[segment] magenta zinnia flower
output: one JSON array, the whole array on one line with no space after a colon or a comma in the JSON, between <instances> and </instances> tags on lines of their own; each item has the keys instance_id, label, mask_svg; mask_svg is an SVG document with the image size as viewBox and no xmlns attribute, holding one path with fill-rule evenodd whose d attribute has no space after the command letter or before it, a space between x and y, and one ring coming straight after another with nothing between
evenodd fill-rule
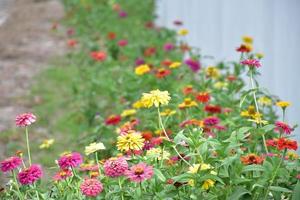
<instances>
[{"instance_id":1,"label":"magenta zinnia flower","mask_svg":"<svg viewBox=\"0 0 300 200\"><path fill-rule=\"evenodd\" d=\"M118 41L118 46L123 47L127 45L128 43L128 41L124 39Z\"/></svg>"},{"instance_id":2,"label":"magenta zinnia flower","mask_svg":"<svg viewBox=\"0 0 300 200\"><path fill-rule=\"evenodd\" d=\"M257 68L261 67L261 65L259 61L260 60L252 59L248 59L241 61L242 66L243 65L247 65L251 67L257 67Z\"/></svg>"},{"instance_id":3,"label":"magenta zinnia flower","mask_svg":"<svg viewBox=\"0 0 300 200\"><path fill-rule=\"evenodd\" d=\"M21 127L24 126L28 126L35 122L36 120L36 116L34 114L30 113L23 113L25 114L21 114L16 117L15 121L17 126Z\"/></svg>"},{"instance_id":4,"label":"magenta zinnia flower","mask_svg":"<svg viewBox=\"0 0 300 200\"><path fill-rule=\"evenodd\" d=\"M126 18L127 16L127 12L123 11L120 11L119 13L119 17L122 18Z\"/></svg>"},{"instance_id":5,"label":"magenta zinnia flower","mask_svg":"<svg viewBox=\"0 0 300 200\"><path fill-rule=\"evenodd\" d=\"M9 158L8 158L2 161L1 160L0 167L1 171L4 172L11 171L15 169L20 166L22 162L21 158L14 156Z\"/></svg>"},{"instance_id":6,"label":"magenta zinnia flower","mask_svg":"<svg viewBox=\"0 0 300 200\"><path fill-rule=\"evenodd\" d=\"M41 178L43 174L41 166L37 164L32 164L30 167L23 170L18 174L18 178L19 182L23 185L27 185L32 184Z\"/></svg>"},{"instance_id":7,"label":"magenta zinnia flower","mask_svg":"<svg viewBox=\"0 0 300 200\"><path fill-rule=\"evenodd\" d=\"M174 45L171 43L168 43L164 44L164 48L163 46L164 51L170 51L174 49Z\"/></svg>"},{"instance_id":8,"label":"magenta zinnia flower","mask_svg":"<svg viewBox=\"0 0 300 200\"><path fill-rule=\"evenodd\" d=\"M130 168L130 170L127 170L125 174L131 181L136 182L141 182L145 180L150 179L153 175L153 167L151 166L149 166L144 163L140 163L136 165L135 165Z\"/></svg>"},{"instance_id":9,"label":"magenta zinnia flower","mask_svg":"<svg viewBox=\"0 0 300 200\"><path fill-rule=\"evenodd\" d=\"M65 169L71 167L76 167L80 165L83 161L83 159L80 153L76 152L71 153L67 154L66 154L60 157L58 161L59 166L63 169Z\"/></svg>"},{"instance_id":10,"label":"magenta zinnia flower","mask_svg":"<svg viewBox=\"0 0 300 200\"><path fill-rule=\"evenodd\" d=\"M91 197L95 197L100 193L103 191L103 186L101 182L96 179L86 179L81 183L80 188L81 192L86 196Z\"/></svg>"},{"instance_id":11,"label":"magenta zinnia flower","mask_svg":"<svg viewBox=\"0 0 300 200\"><path fill-rule=\"evenodd\" d=\"M204 119L204 125L208 126L212 126L217 125L220 121L218 117L211 116L209 117L208 117Z\"/></svg>"},{"instance_id":12,"label":"magenta zinnia flower","mask_svg":"<svg viewBox=\"0 0 300 200\"><path fill-rule=\"evenodd\" d=\"M105 175L106 175L110 177L116 177L124 175L124 174L128 168L128 164L125 158L123 157L119 157L117 158L111 158L105 161L104 166L104 171Z\"/></svg>"},{"instance_id":13,"label":"magenta zinnia flower","mask_svg":"<svg viewBox=\"0 0 300 200\"><path fill-rule=\"evenodd\" d=\"M200 70L201 66L199 62L199 61L191 59L190 57L189 59L187 59L185 60L185 64L189 66L190 69L194 72L198 72Z\"/></svg>"},{"instance_id":14,"label":"magenta zinnia flower","mask_svg":"<svg viewBox=\"0 0 300 200\"><path fill-rule=\"evenodd\" d=\"M279 121L278 120L275 124L276 128L274 129L277 130L286 134L291 134L291 133L293 130L289 125L283 122Z\"/></svg>"}]
</instances>

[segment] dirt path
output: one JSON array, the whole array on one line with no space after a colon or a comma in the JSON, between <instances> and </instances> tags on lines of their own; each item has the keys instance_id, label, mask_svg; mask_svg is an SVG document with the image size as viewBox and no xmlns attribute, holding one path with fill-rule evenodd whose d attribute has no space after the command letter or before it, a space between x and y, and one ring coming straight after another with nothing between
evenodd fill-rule
<instances>
[{"instance_id":1,"label":"dirt path","mask_svg":"<svg viewBox=\"0 0 300 200\"><path fill-rule=\"evenodd\" d=\"M31 110L32 104L24 99L29 92L30 88L34 81L33 78L43 69L47 66L47 62L50 58L63 54L65 45L63 38L58 36L51 31L52 23L58 21L64 16L63 7L58 0L0 0L1 1L9 1L9 5L3 2L4 7L0 11L7 14L5 22L0 25L0 133L5 130L9 129L14 126L14 119L17 114ZM0 157L2 152L0 146Z\"/></svg>"}]
</instances>

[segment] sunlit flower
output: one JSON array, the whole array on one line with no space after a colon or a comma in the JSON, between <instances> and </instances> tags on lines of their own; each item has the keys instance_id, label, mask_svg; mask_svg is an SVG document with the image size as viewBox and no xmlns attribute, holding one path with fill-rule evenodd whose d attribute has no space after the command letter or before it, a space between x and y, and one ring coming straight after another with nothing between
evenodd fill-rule
<instances>
[{"instance_id":1,"label":"sunlit flower","mask_svg":"<svg viewBox=\"0 0 300 200\"><path fill-rule=\"evenodd\" d=\"M85 147L85 154L88 155L89 155L97 151L106 149L103 143L102 142L94 143L96 142L92 143L88 146Z\"/></svg>"},{"instance_id":2,"label":"sunlit flower","mask_svg":"<svg viewBox=\"0 0 300 200\"><path fill-rule=\"evenodd\" d=\"M136 182L141 182L145 180L149 179L153 176L154 172L153 171L153 167L151 166L149 166L144 163L139 163L139 164L132 166L129 171L128 169L125 173L126 175L131 181Z\"/></svg>"},{"instance_id":3,"label":"sunlit flower","mask_svg":"<svg viewBox=\"0 0 300 200\"><path fill-rule=\"evenodd\" d=\"M190 32L186 29L180 29L178 32L179 35L184 36L188 34Z\"/></svg>"},{"instance_id":4,"label":"sunlit flower","mask_svg":"<svg viewBox=\"0 0 300 200\"><path fill-rule=\"evenodd\" d=\"M19 171L18 178L19 182L23 185L29 185L34 183L41 178L43 174L41 166L36 164L32 164L31 166L25 169L23 169L20 173Z\"/></svg>"},{"instance_id":5,"label":"sunlit flower","mask_svg":"<svg viewBox=\"0 0 300 200\"><path fill-rule=\"evenodd\" d=\"M247 59L240 62L242 63L240 64L244 65L248 65L250 67L256 67L257 68L261 67L261 65L259 61L260 60L252 59Z\"/></svg>"},{"instance_id":6,"label":"sunlit flower","mask_svg":"<svg viewBox=\"0 0 300 200\"><path fill-rule=\"evenodd\" d=\"M166 151L161 149L162 148L156 147L158 148L153 148L149 150L147 150L146 156L149 158L160 160L162 159L165 160L169 159L170 155L170 153Z\"/></svg>"},{"instance_id":7,"label":"sunlit flower","mask_svg":"<svg viewBox=\"0 0 300 200\"><path fill-rule=\"evenodd\" d=\"M261 97L258 99L258 101L259 103L264 106L268 106L272 105L272 100L269 98L265 96Z\"/></svg>"},{"instance_id":8,"label":"sunlit flower","mask_svg":"<svg viewBox=\"0 0 300 200\"><path fill-rule=\"evenodd\" d=\"M137 111L134 109L127 109L125 110L121 113L122 118L123 117L131 116L135 114L136 114Z\"/></svg>"},{"instance_id":9,"label":"sunlit flower","mask_svg":"<svg viewBox=\"0 0 300 200\"><path fill-rule=\"evenodd\" d=\"M240 158L241 162L245 165L260 164L262 164L264 160L263 158L255 154L251 153L252 154L249 154L245 156L241 156Z\"/></svg>"},{"instance_id":10,"label":"sunlit flower","mask_svg":"<svg viewBox=\"0 0 300 200\"><path fill-rule=\"evenodd\" d=\"M90 178L92 179L86 179L82 182L80 186L80 191L81 189L82 194L88 197L95 197L101 193L103 191L103 187L102 183L98 180L94 178Z\"/></svg>"},{"instance_id":11,"label":"sunlit flower","mask_svg":"<svg viewBox=\"0 0 300 200\"><path fill-rule=\"evenodd\" d=\"M220 72L219 71L216 67L212 66L208 66L206 69L206 76L213 78L215 78L215 79L219 77L220 76Z\"/></svg>"},{"instance_id":12,"label":"sunlit flower","mask_svg":"<svg viewBox=\"0 0 300 200\"><path fill-rule=\"evenodd\" d=\"M118 177L124 175L124 174L128 168L128 164L125 158L123 157L114 157L105 161L104 165L103 166L105 175L111 177Z\"/></svg>"},{"instance_id":13,"label":"sunlit flower","mask_svg":"<svg viewBox=\"0 0 300 200\"><path fill-rule=\"evenodd\" d=\"M149 108L153 106L158 107L161 105L167 105L169 102L171 98L168 91L161 91L157 89L158 90L153 90L149 92L151 93L143 93L143 95L141 99L141 101L145 107Z\"/></svg>"},{"instance_id":14,"label":"sunlit flower","mask_svg":"<svg viewBox=\"0 0 300 200\"><path fill-rule=\"evenodd\" d=\"M22 159L18 157L14 156L9 158L8 158L0 162L0 168L2 172L6 172L11 171L19 167L22 163Z\"/></svg>"},{"instance_id":15,"label":"sunlit flower","mask_svg":"<svg viewBox=\"0 0 300 200\"><path fill-rule=\"evenodd\" d=\"M135 74L138 75L143 75L149 72L150 72L150 68L149 65L145 64L141 64L143 65L140 65L135 68Z\"/></svg>"},{"instance_id":16,"label":"sunlit flower","mask_svg":"<svg viewBox=\"0 0 300 200\"><path fill-rule=\"evenodd\" d=\"M276 103L277 106L282 108L283 109L284 109L289 106L291 105L291 103L287 101L280 101Z\"/></svg>"},{"instance_id":17,"label":"sunlit flower","mask_svg":"<svg viewBox=\"0 0 300 200\"><path fill-rule=\"evenodd\" d=\"M41 149L46 149L51 148L49 147L53 145L55 140L53 139L45 139L47 140L43 140L42 144L38 147Z\"/></svg>"},{"instance_id":18,"label":"sunlit flower","mask_svg":"<svg viewBox=\"0 0 300 200\"><path fill-rule=\"evenodd\" d=\"M145 141L141 134L140 134L136 132L132 131L127 134L118 136L117 139L117 146L118 150L123 151L136 150L140 150L142 149L144 145L144 141Z\"/></svg>"},{"instance_id":19,"label":"sunlit flower","mask_svg":"<svg viewBox=\"0 0 300 200\"><path fill-rule=\"evenodd\" d=\"M176 111L174 110L168 109L166 109L161 112L161 116L170 116L176 114Z\"/></svg>"},{"instance_id":20,"label":"sunlit flower","mask_svg":"<svg viewBox=\"0 0 300 200\"><path fill-rule=\"evenodd\" d=\"M178 105L179 108L182 109L187 108L196 107L199 105L197 103L190 98L185 98L183 102Z\"/></svg>"},{"instance_id":21,"label":"sunlit flower","mask_svg":"<svg viewBox=\"0 0 300 200\"><path fill-rule=\"evenodd\" d=\"M252 44L253 42L253 38L250 36L243 36L242 39L244 43L248 44Z\"/></svg>"},{"instance_id":22,"label":"sunlit flower","mask_svg":"<svg viewBox=\"0 0 300 200\"><path fill-rule=\"evenodd\" d=\"M35 122L36 120L36 116L34 114L30 113L25 113L23 114L17 115L16 120L15 118L16 125L20 127L24 126L28 126Z\"/></svg>"},{"instance_id":23,"label":"sunlit flower","mask_svg":"<svg viewBox=\"0 0 300 200\"><path fill-rule=\"evenodd\" d=\"M196 95L195 99L196 97L196 100L202 103L206 103L210 100L210 96L208 92L200 92Z\"/></svg>"},{"instance_id":24,"label":"sunlit flower","mask_svg":"<svg viewBox=\"0 0 300 200\"><path fill-rule=\"evenodd\" d=\"M176 68L180 67L182 64L181 62L172 62L169 66L169 68L173 69Z\"/></svg>"},{"instance_id":25,"label":"sunlit flower","mask_svg":"<svg viewBox=\"0 0 300 200\"><path fill-rule=\"evenodd\" d=\"M275 122L275 124L276 128L274 128L280 132L287 134L291 134L291 133L293 130L289 125L283 122L279 121Z\"/></svg>"}]
</instances>

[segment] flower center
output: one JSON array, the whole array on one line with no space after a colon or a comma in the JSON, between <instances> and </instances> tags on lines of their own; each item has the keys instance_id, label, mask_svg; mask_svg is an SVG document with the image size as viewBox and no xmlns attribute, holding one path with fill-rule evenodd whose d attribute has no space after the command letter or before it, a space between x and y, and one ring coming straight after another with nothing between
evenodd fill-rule
<instances>
[{"instance_id":1,"label":"flower center","mask_svg":"<svg viewBox=\"0 0 300 200\"><path fill-rule=\"evenodd\" d=\"M144 173L144 169L141 167L137 167L134 172L135 172L136 175L140 175Z\"/></svg>"}]
</instances>

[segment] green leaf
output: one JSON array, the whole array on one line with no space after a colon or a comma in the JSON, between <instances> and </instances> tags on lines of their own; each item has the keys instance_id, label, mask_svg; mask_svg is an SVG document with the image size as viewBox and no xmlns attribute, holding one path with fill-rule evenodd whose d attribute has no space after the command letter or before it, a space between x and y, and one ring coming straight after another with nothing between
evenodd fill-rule
<instances>
[{"instance_id":1,"label":"green leaf","mask_svg":"<svg viewBox=\"0 0 300 200\"><path fill-rule=\"evenodd\" d=\"M299 200L300 198L300 183L299 180L294 188L292 196L292 200Z\"/></svg>"},{"instance_id":2,"label":"green leaf","mask_svg":"<svg viewBox=\"0 0 300 200\"><path fill-rule=\"evenodd\" d=\"M277 186L270 186L270 190L278 192L291 193L291 189L290 191L289 189Z\"/></svg>"},{"instance_id":3,"label":"green leaf","mask_svg":"<svg viewBox=\"0 0 300 200\"><path fill-rule=\"evenodd\" d=\"M249 191L242 187L237 187L235 190L228 199L233 200L238 200L243 196L246 194L250 194L249 195L251 194Z\"/></svg>"},{"instance_id":4,"label":"green leaf","mask_svg":"<svg viewBox=\"0 0 300 200\"><path fill-rule=\"evenodd\" d=\"M247 165L249 166L245 166L242 171L242 172L255 171L265 171L265 168L263 166L259 165Z\"/></svg>"},{"instance_id":5,"label":"green leaf","mask_svg":"<svg viewBox=\"0 0 300 200\"><path fill-rule=\"evenodd\" d=\"M159 169L154 168L154 173L157 178L163 182L167 181L166 180L166 178L165 177Z\"/></svg>"},{"instance_id":6,"label":"green leaf","mask_svg":"<svg viewBox=\"0 0 300 200\"><path fill-rule=\"evenodd\" d=\"M262 128L262 129L265 133L270 131L274 129L275 127L275 125L271 124L269 124L263 127Z\"/></svg>"}]
</instances>

